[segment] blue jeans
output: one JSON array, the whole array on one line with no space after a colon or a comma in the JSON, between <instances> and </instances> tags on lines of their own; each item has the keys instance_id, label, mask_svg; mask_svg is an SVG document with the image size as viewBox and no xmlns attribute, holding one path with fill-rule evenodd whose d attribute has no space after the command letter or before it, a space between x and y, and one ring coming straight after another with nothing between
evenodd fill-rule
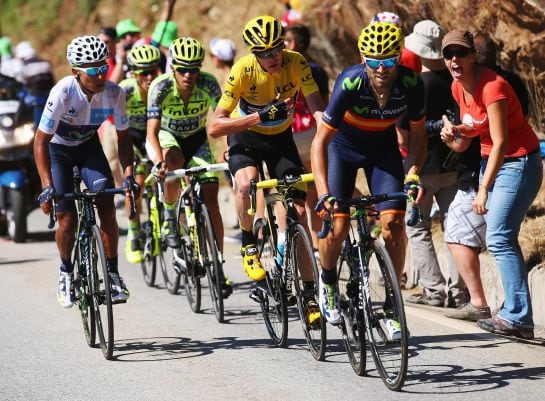
<instances>
[{"instance_id":1,"label":"blue jeans","mask_svg":"<svg viewBox=\"0 0 545 401\"><path fill-rule=\"evenodd\" d=\"M485 216L487 225L486 238L487 247L495 258L499 271L504 291L504 306L498 313L499 317L516 325L528 327L533 327L532 307L529 291L527 269L518 242L518 237L521 224L529 208L539 191L542 181L543 169L539 151L507 162L502 165L490 190L487 205L488 212ZM481 167L481 179L487 162L483 160Z\"/></svg>"}]
</instances>

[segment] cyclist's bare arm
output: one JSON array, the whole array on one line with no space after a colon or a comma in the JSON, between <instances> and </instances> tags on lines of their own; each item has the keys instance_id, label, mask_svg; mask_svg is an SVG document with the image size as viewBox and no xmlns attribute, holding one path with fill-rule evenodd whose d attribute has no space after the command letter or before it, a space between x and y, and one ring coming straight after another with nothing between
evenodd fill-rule
<instances>
[{"instance_id":1,"label":"cyclist's bare arm","mask_svg":"<svg viewBox=\"0 0 545 401\"><path fill-rule=\"evenodd\" d=\"M319 125L320 123L324 108L325 108L324 101L319 91L317 91L305 97L305 100L309 109L313 115L316 121L316 124Z\"/></svg>"},{"instance_id":2,"label":"cyclist's bare arm","mask_svg":"<svg viewBox=\"0 0 545 401\"><path fill-rule=\"evenodd\" d=\"M128 129L123 130L117 130L118 142L118 154L119 158L125 177L134 175L133 170L134 152L131 138Z\"/></svg>"},{"instance_id":3,"label":"cyclist's bare arm","mask_svg":"<svg viewBox=\"0 0 545 401\"><path fill-rule=\"evenodd\" d=\"M230 116L230 112L219 106L216 109L213 117L208 128L208 132L211 137L216 138L227 135L241 132L253 126L261 123L261 118L257 112L245 116L232 118Z\"/></svg>"},{"instance_id":4,"label":"cyclist's bare arm","mask_svg":"<svg viewBox=\"0 0 545 401\"><path fill-rule=\"evenodd\" d=\"M327 181L327 171L328 167L327 162L327 148L337 131L328 127L323 124L319 124L317 130L316 134L312 142L310 151L311 159L312 171L314 175L314 179L318 195L319 196L329 193L329 187Z\"/></svg>"},{"instance_id":5,"label":"cyclist's bare arm","mask_svg":"<svg viewBox=\"0 0 545 401\"><path fill-rule=\"evenodd\" d=\"M49 186L53 186L53 182L51 174L51 166L49 148L49 144L53 136L45 133L38 128L35 135L33 148L35 160L38 171L40 177L42 188Z\"/></svg>"},{"instance_id":6,"label":"cyclist's bare arm","mask_svg":"<svg viewBox=\"0 0 545 401\"><path fill-rule=\"evenodd\" d=\"M418 175L425 160L427 152L427 144L428 136L425 127L425 118L417 122L410 121L409 146L406 161L406 166L407 174L413 174Z\"/></svg>"}]
</instances>

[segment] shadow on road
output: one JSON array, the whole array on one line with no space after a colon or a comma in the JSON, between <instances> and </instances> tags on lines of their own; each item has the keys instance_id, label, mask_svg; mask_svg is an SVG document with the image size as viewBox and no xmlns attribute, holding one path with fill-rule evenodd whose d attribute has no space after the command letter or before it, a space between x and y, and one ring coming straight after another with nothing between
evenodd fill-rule
<instances>
[{"instance_id":1,"label":"shadow on road","mask_svg":"<svg viewBox=\"0 0 545 401\"><path fill-rule=\"evenodd\" d=\"M451 351L456 348L494 349L498 348L499 353L502 345L511 343L513 341L502 339L492 334L488 335L458 334L454 335L412 337L410 341L409 354L409 369L406 383L403 389L404 392L421 394L468 393L491 390L506 387L514 380L545 380L545 367L525 367L525 363L517 361L509 362L510 354L506 354L505 362L500 364L487 364L480 360L471 361L465 360L459 365L427 365L423 364L412 365L411 360L421 352L428 350L440 350ZM430 392L430 383L434 390Z\"/></svg>"}]
</instances>

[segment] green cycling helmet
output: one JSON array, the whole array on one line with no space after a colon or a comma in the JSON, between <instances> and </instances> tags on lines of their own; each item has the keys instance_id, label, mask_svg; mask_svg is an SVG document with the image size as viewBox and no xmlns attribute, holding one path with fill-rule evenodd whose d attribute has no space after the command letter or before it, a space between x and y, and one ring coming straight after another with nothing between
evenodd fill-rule
<instances>
[{"instance_id":1,"label":"green cycling helmet","mask_svg":"<svg viewBox=\"0 0 545 401\"><path fill-rule=\"evenodd\" d=\"M137 69L154 67L158 66L160 59L160 52L158 48L152 45L145 45L137 46L132 48L129 53L127 57L127 62L129 66L133 69Z\"/></svg>"},{"instance_id":2,"label":"green cycling helmet","mask_svg":"<svg viewBox=\"0 0 545 401\"><path fill-rule=\"evenodd\" d=\"M201 42L199 40L189 37L181 37L173 41L169 48L169 52L172 58L172 63L175 65L190 68L200 68L204 59L205 52Z\"/></svg>"}]
</instances>

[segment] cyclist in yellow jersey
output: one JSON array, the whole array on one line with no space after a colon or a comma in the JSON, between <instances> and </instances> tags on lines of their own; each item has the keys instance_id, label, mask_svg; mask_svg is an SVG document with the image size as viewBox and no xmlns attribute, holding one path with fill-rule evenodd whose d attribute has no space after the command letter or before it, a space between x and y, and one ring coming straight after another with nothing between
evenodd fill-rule
<instances>
[{"instance_id":1,"label":"cyclist in yellow jersey","mask_svg":"<svg viewBox=\"0 0 545 401\"><path fill-rule=\"evenodd\" d=\"M223 94L209 127L209 132L212 137L228 136L230 172L234 175L236 186L236 207L242 232L242 250L244 269L250 280L261 281L266 277L258 256L252 231L252 217L247 214L249 203L248 191L251 180L259 180L257 165L265 160L269 172L272 177L282 177L288 174L301 174L304 170L292 134L291 127L294 103L300 90L304 93L313 117L319 122L323 108L323 101L313 78L309 65L301 54L284 49L284 29L278 20L270 16L261 16L251 19L246 25L243 32L243 40L251 54L243 57L235 63L227 80ZM305 194L302 190L298 192L296 206L300 221L306 226L306 216L304 204ZM302 277L312 277L312 273L301 271ZM319 316L319 311L315 317L309 317L309 321Z\"/></svg>"},{"instance_id":2,"label":"cyclist in yellow jersey","mask_svg":"<svg viewBox=\"0 0 545 401\"><path fill-rule=\"evenodd\" d=\"M135 158L135 179L140 188L144 187L145 175L148 171L145 165L140 160L146 156L145 143L146 139L147 103L148 91L152 82L161 72L159 66L161 56L158 48L151 45L141 45L131 49L127 57L127 62L135 77L123 80L119 84L125 92L127 112L129 120L129 132L132 140ZM133 219L129 219L126 247L125 249L127 261L134 264L141 263L142 257L138 236L139 230L139 212ZM127 212L129 209L129 202L127 198L126 203ZM140 209L139 201L137 202L138 210Z\"/></svg>"},{"instance_id":3,"label":"cyclist in yellow jersey","mask_svg":"<svg viewBox=\"0 0 545 401\"><path fill-rule=\"evenodd\" d=\"M173 41L169 49L172 60L172 72L161 75L152 82L148 95L147 128L147 142L148 152L160 168L158 176L163 177L166 171L198 165L212 164L216 161L208 143L206 128L206 121L209 108L215 109L221 93L218 81L210 74L200 70L204 57L204 48L199 40L189 37L182 37ZM179 248L181 243L176 213L176 204L180 189L180 180L170 180L165 182L165 224L163 230L168 247ZM216 173L203 173L201 178L203 199L209 210L220 250L223 252L223 244L224 230L218 202L218 178ZM226 298L233 291L229 282L225 277L222 295ZM204 271L198 273L204 275Z\"/></svg>"}]
</instances>

